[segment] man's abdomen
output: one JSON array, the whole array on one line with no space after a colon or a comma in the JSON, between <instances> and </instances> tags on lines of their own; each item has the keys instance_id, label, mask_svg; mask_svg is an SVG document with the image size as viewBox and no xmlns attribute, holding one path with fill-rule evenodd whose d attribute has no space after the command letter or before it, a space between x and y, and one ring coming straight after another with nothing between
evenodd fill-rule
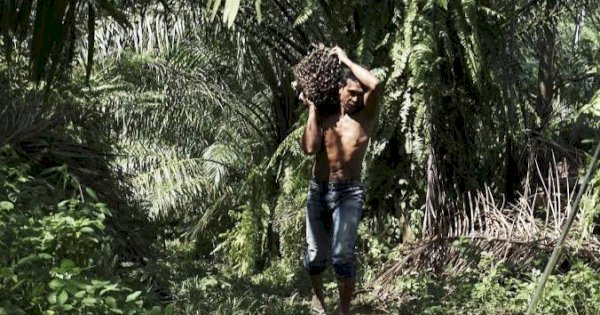
<instances>
[{"instance_id":1,"label":"man's abdomen","mask_svg":"<svg viewBox=\"0 0 600 315\"><path fill-rule=\"evenodd\" d=\"M327 182L354 179L360 180L362 166L362 162L366 149L366 145L365 148L359 148L351 152L345 152L342 150L329 150L326 152L320 152L317 156L313 170L313 176L321 182Z\"/></svg>"}]
</instances>

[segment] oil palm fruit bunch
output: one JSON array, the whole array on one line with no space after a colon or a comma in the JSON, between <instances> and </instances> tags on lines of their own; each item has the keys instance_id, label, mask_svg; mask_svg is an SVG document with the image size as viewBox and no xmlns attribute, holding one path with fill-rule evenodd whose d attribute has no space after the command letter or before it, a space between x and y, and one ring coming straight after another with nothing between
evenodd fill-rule
<instances>
[{"instance_id":1,"label":"oil palm fruit bunch","mask_svg":"<svg viewBox=\"0 0 600 315\"><path fill-rule=\"evenodd\" d=\"M331 49L321 44L317 46L313 46L313 50L296 65L293 68L293 72L298 85L305 97L314 102L318 109L328 109L335 107L339 104L339 95L338 95L340 71L340 65L337 57L329 55Z\"/></svg>"}]
</instances>

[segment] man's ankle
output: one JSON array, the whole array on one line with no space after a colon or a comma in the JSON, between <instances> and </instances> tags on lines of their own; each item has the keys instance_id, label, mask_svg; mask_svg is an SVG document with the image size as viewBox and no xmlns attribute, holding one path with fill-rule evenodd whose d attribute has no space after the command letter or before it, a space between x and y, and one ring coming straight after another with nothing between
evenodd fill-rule
<instances>
[{"instance_id":1,"label":"man's ankle","mask_svg":"<svg viewBox=\"0 0 600 315\"><path fill-rule=\"evenodd\" d=\"M339 278L338 281L338 287L340 303L339 309L337 314L343 315L350 314L350 307L352 298L355 284L355 278Z\"/></svg>"},{"instance_id":2,"label":"man's ankle","mask_svg":"<svg viewBox=\"0 0 600 315\"><path fill-rule=\"evenodd\" d=\"M314 313L319 314L325 314L326 310L326 307L324 301L324 297L319 297L315 294L313 294L311 302L311 308Z\"/></svg>"},{"instance_id":3,"label":"man's ankle","mask_svg":"<svg viewBox=\"0 0 600 315\"><path fill-rule=\"evenodd\" d=\"M318 274L316 275L310 275L311 285L313 289L313 294L311 304L312 304L311 308L315 311L319 312L320 310L324 315L325 307L325 303L323 285L322 274Z\"/></svg>"}]
</instances>

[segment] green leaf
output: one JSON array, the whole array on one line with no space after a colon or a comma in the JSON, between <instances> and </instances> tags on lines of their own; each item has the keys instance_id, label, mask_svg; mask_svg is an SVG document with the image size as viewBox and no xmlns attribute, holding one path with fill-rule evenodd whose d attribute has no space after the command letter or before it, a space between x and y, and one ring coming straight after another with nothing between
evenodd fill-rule
<instances>
[{"instance_id":1,"label":"green leaf","mask_svg":"<svg viewBox=\"0 0 600 315\"><path fill-rule=\"evenodd\" d=\"M88 187L85 188L87 194L93 199L96 201L98 201L99 200L97 194L96 195L95 191Z\"/></svg>"},{"instance_id":2,"label":"green leaf","mask_svg":"<svg viewBox=\"0 0 600 315\"><path fill-rule=\"evenodd\" d=\"M57 301L59 306L63 304L67 301L68 297L68 293L66 291L62 291L58 296Z\"/></svg>"},{"instance_id":3,"label":"green leaf","mask_svg":"<svg viewBox=\"0 0 600 315\"><path fill-rule=\"evenodd\" d=\"M89 227L86 226L86 227L81 228L80 232L85 233L92 233L94 232L93 228Z\"/></svg>"},{"instance_id":4,"label":"green leaf","mask_svg":"<svg viewBox=\"0 0 600 315\"><path fill-rule=\"evenodd\" d=\"M61 262L60 268L64 270L67 269L65 270L73 269L71 268L75 267L75 263L72 260L68 259L63 259Z\"/></svg>"},{"instance_id":5,"label":"green leaf","mask_svg":"<svg viewBox=\"0 0 600 315\"><path fill-rule=\"evenodd\" d=\"M224 13L223 11L224 20L227 24L228 28L230 28L233 26L234 22L239 10L240 4L240 0L227 0L225 6Z\"/></svg>"},{"instance_id":6,"label":"green leaf","mask_svg":"<svg viewBox=\"0 0 600 315\"><path fill-rule=\"evenodd\" d=\"M90 306L96 303L97 301L97 299L92 297L87 297L83 299L81 303L86 305Z\"/></svg>"},{"instance_id":7,"label":"green leaf","mask_svg":"<svg viewBox=\"0 0 600 315\"><path fill-rule=\"evenodd\" d=\"M104 298L105 301L108 306L112 307L116 307L117 306L116 302L117 303L115 298L111 296L107 296L109 297Z\"/></svg>"},{"instance_id":8,"label":"green leaf","mask_svg":"<svg viewBox=\"0 0 600 315\"><path fill-rule=\"evenodd\" d=\"M110 281L104 281L93 279L91 281L93 286L96 287L104 287L110 284Z\"/></svg>"},{"instance_id":9,"label":"green leaf","mask_svg":"<svg viewBox=\"0 0 600 315\"><path fill-rule=\"evenodd\" d=\"M6 201L0 201L0 210L12 210L14 208L14 204L12 202Z\"/></svg>"},{"instance_id":10,"label":"green leaf","mask_svg":"<svg viewBox=\"0 0 600 315\"><path fill-rule=\"evenodd\" d=\"M438 0L438 5L446 10L448 9L448 0Z\"/></svg>"},{"instance_id":11,"label":"green leaf","mask_svg":"<svg viewBox=\"0 0 600 315\"><path fill-rule=\"evenodd\" d=\"M0 275L7 278L13 275L13 270L10 268L6 267L2 267L1 269L0 267Z\"/></svg>"},{"instance_id":12,"label":"green leaf","mask_svg":"<svg viewBox=\"0 0 600 315\"><path fill-rule=\"evenodd\" d=\"M53 292L49 294L47 299L50 304L56 304L57 300L56 292Z\"/></svg>"},{"instance_id":13,"label":"green leaf","mask_svg":"<svg viewBox=\"0 0 600 315\"><path fill-rule=\"evenodd\" d=\"M175 306L172 302L171 304L169 304L165 307L165 311L164 314L166 315L170 315L174 314L174 310Z\"/></svg>"},{"instance_id":14,"label":"green leaf","mask_svg":"<svg viewBox=\"0 0 600 315\"><path fill-rule=\"evenodd\" d=\"M38 258L46 260L49 260L53 258L53 256L47 253L39 253L37 256Z\"/></svg>"},{"instance_id":15,"label":"green leaf","mask_svg":"<svg viewBox=\"0 0 600 315\"><path fill-rule=\"evenodd\" d=\"M38 256L34 254L31 254L19 260L16 265L18 266L29 262L33 260Z\"/></svg>"},{"instance_id":16,"label":"green leaf","mask_svg":"<svg viewBox=\"0 0 600 315\"><path fill-rule=\"evenodd\" d=\"M210 20L213 21L216 16L216 15L221 4L221 0L212 0L207 3L210 7L211 2L212 4L212 10Z\"/></svg>"},{"instance_id":17,"label":"green leaf","mask_svg":"<svg viewBox=\"0 0 600 315\"><path fill-rule=\"evenodd\" d=\"M316 5L314 1L309 1L304 7L300 13L295 19L293 25L294 27L297 26L304 24L314 13L316 9Z\"/></svg>"},{"instance_id":18,"label":"green leaf","mask_svg":"<svg viewBox=\"0 0 600 315\"><path fill-rule=\"evenodd\" d=\"M126 302L129 302L135 300L141 293L141 291L136 291L136 292L129 294L126 299Z\"/></svg>"},{"instance_id":19,"label":"green leaf","mask_svg":"<svg viewBox=\"0 0 600 315\"><path fill-rule=\"evenodd\" d=\"M68 199L66 200L64 200L58 203L57 206L60 209L64 209L64 207L71 201Z\"/></svg>"},{"instance_id":20,"label":"green leaf","mask_svg":"<svg viewBox=\"0 0 600 315\"><path fill-rule=\"evenodd\" d=\"M255 8L257 16L257 17L259 24L262 22L262 15L261 4L262 0L255 0Z\"/></svg>"},{"instance_id":21,"label":"green leaf","mask_svg":"<svg viewBox=\"0 0 600 315\"><path fill-rule=\"evenodd\" d=\"M118 291L118 287L117 289L118 284L113 284L109 285L105 288L100 291L100 295L101 297L104 293L112 291Z\"/></svg>"},{"instance_id":22,"label":"green leaf","mask_svg":"<svg viewBox=\"0 0 600 315\"><path fill-rule=\"evenodd\" d=\"M58 279L53 279L49 284L49 288L55 291L56 291L62 287L63 287L64 284L62 280Z\"/></svg>"}]
</instances>

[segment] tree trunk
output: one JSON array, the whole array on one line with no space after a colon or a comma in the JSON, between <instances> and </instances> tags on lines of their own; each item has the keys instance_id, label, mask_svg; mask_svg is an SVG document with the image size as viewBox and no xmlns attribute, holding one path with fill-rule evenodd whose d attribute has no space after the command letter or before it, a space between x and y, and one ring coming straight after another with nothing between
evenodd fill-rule
<instances>
[{"instance_id":1,"label":"tree trunk","mask_svg":"<svg viewBox=\"0 0 600 315\"><path fill-rule=\"evenodd\" d=\"M546 20L543 25L538 43L539 64L538 71L538 96L535 109L539 119L536 123L536 129L543 134L543 129L547 126L550 120L552 112L552 101L554 94L554 76L556 32L555 24L551 17L552 13L557 7L557 0L547 0L545 10Z\"/></svg>"},{"instance_id":2,"label":"tree trunk","mask_svg":"<svg viewBox=\"0 0 600 315\"><path fill-rule=\"evenodd\" d=\"M556 25L552 18L552 15L557 6L557 0L547 0L544 9L545 18L542 25L538 41L538 55L539 59L538 72L538 83L537 98L535 104L536 121L527 126L540 134L544 134L544 129L547 127L552 115L552 101L554 94L554 64L556 37ZM527 181L526 190L530 183L536 182L530 176L537 173L533 170L537 156L537 151L539 143L536 139L532 131L528 141L529 152L528 157Z\"/></svg>"},{"instance_id":3,"label":"tree trunk","mask_svg":"<svg viewBox=\"0 0 600 315\"><path fill-rule=\"evenodd\" d=\"M514 137L515 131L518 127L517 124L517 101L516 82L513 72L517 70L512 67L501 67L502 78L502 92L505 103L504 111L506 128L505 128L504 169L504 193L507 201L511 202L515 200L516 196L515 191L519 189L520 179L520 172L523 168L519 168L517 144ZM516 29L516 20L513 20L508 27L506 39L506 44L503 56L503 65L509 65L513 64L515 48L514 34Z\"/></svg>"}]
</instances>

